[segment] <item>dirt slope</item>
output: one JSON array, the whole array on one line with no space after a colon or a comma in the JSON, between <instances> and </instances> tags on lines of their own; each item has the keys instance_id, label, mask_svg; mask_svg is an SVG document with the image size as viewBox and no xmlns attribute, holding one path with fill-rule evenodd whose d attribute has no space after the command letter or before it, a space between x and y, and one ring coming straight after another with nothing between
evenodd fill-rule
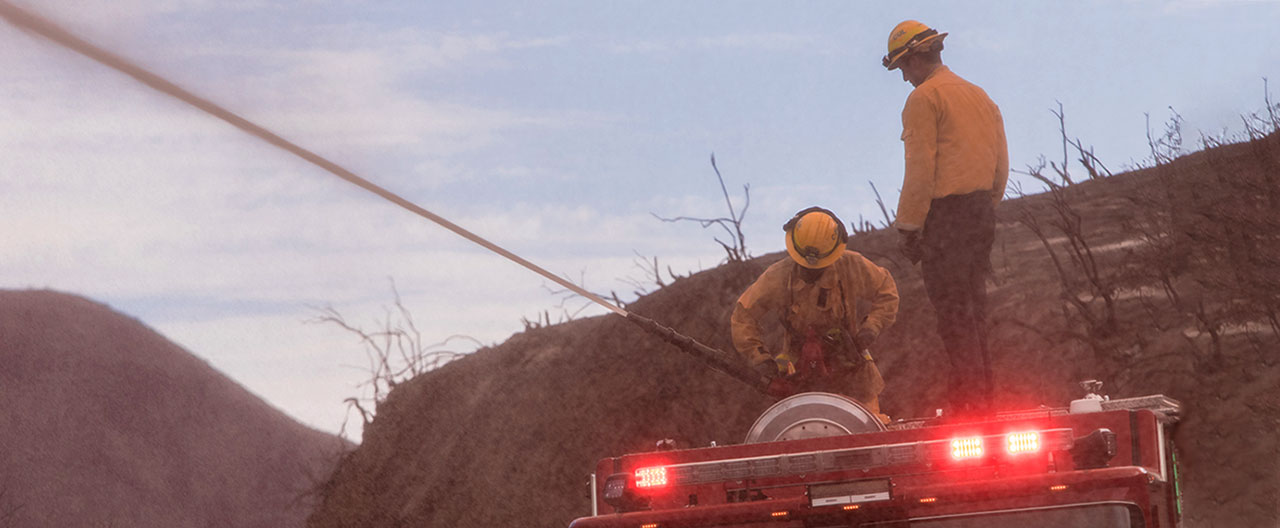
<instances>
[{"instance_id":1,"label":"dirt slope","mask_svg":"<svg viewBox=\"0 0 1280 528\"><path fill-rule=\"evenodd\" d=\"M65 526L104 527L300 527L311 505L297 498L310 481L307 474L325 474L341 446L337 438L305 427L260 400L195 357L133 319L84 298L48 291L0 291L0 466L0 526L15 528Z\"/></svg>"},{"instance_id":2,"label":"dirt slope","mask_svg":"<svg viewBox=\"0 0 1280 528\"><path fill-rule=\"evenodd\" d=\"M1067 209L1056 208L1053 193L1007 201L1001 206L989 307L997 382L1003 406L1064 405L1079 394L1077 380L1102 378L1113 397L1163 393L1184 401L1187 415L1176 436L1183 452L1187 526L1273 526L1280 521L1280 410L1275 389L1280 382L1280 340L1257 314L1276 313L1264 294L1252 305L1240 300L1253 294L1230 285L1209 288L1225 268L1232 268L1237 285L1247 278L1280 294L1277 214L1260 197L1280 197L1280 134L1188 156L1171 165L1066 187L1059 196ZM359 449L348 455L326 487L324 502L309 519L309 527L368 526L561 526L589 512L586 481L597 459L649 448L655 440L672 437L685 446L738 441L768 401L650 337L617 316L603 316L529 331L399 386L380 408ZM877 343L877 357L888 386L881 399L884 410L895 417L930 415L939 404L946 367L918 270L897 259L894 233L874 232L853 238L851 247L891 270L903 296L898 323ZM737 295L770 263L785 256L779 252L744 263L724 266L679 280L627 307L713 346L729 350L728 318ZM1216 218L1219 210L1259 213L1260 217ZM1232 251L1249 253L1249 258L1220 260ZM1028 228L1028 221L1042 228L1043 239ZM1225 243L1238 237L1245 249Z\"/></svg>"}]
</instances>

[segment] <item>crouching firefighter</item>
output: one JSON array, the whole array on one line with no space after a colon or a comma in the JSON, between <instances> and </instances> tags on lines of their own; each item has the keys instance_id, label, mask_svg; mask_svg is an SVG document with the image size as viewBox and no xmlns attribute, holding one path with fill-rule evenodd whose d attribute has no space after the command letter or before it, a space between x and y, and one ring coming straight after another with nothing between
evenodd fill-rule
<instances>
[{"instance_id":1,"label":"crouching firefighter","mask_svg":"<svg viewBox=\"0 0 1280 528\"><path fill-rule=\"evenodd\" d=\"M886 419L879 411L878 396L885 385L868 349L878 336L895 321L899 302L896 284L888 271L846 247L848 236L843 223L829 210L812 207L801 211L785 224L787 257L773 264L739 297L731 318L732 337L735 347L759 373L771 379L770 394L781 397L801 392L819 391L844 394L860 402L870 411ZM761 323L771 313L777 313L784 333L780 350L766 345ZM869 304L867 314L859 316L859 300Z\"/></svg>"}]
</instances>

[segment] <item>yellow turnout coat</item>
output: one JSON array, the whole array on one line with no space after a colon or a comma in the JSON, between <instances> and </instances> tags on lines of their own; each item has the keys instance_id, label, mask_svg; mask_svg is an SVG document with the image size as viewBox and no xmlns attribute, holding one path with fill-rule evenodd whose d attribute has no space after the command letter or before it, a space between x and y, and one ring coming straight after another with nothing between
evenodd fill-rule
<instances>
[{"instance_id":1,"label":"yellow turnout coat","mask_svg":"<svg viewBox=\"0 0 1280 528\"><path fill-rule=\"evenodd\" d=\"M877 335L891 325L896 317L899 301L896 284L889 272L851 249L845 253L812 282L807 282L801 277L803 269L790 258L785 258L770 266L739 298L731 318L732 335L735 347L752 366L776 356L797 362L807 334L811 331L819 336L831 336L834 331L852 337L861 329L866 329ZM840 392L860 401L872 411L878 413L878 395L885 385L874 363L862 360L860 356L843 349L827 361L832 380ZM777 313L784 331L781 350L766 345L761 323L771 313ZM859 312L859 300L869 305L865 316Z\"/></svg>"},{"instance_id":2,"label":"yellow turnout coat","mask_svg":"<svg viewBox=\"0 0 1280 528\"><path fill-rule=\"evenodd\" d=\"M902 113L903 132L901 136L905 149L905 174L895 224L898 229L913 231L922 229L933 199L953 195L961 195L976 191L990 191L993 203L1000 201L1005 191L1009 172L1007 143L1000 110L981 88L959 77L942 65L910 93Z\"/></svg>"}]
</instances>

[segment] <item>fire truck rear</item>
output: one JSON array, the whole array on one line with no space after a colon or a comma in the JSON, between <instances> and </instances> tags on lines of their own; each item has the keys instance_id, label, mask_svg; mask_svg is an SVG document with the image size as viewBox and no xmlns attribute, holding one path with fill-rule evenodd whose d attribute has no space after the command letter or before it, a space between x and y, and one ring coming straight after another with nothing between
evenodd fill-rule
<instances>
[{"instance_id":1,"label":"fire truck rear","mask_svg":"<svg viewBox=\"0 0 1280 528\"><path fill-rule=\"evenodd\" d=\"M979 421L932 419L902 421L886 426L851 399L827 393L804 393L779 401L756 422L744 444L631 454L599 461L592 486L593 515L575 520L570 528L787 527L1055 527L1144 528L1179 526L1182 515L1177 462L1171 434L1181 412L1179 402L1161 395L1107 401L1093 394L1064 408L1045 408L1005 413Z\"/></svg>"}]
</instances>

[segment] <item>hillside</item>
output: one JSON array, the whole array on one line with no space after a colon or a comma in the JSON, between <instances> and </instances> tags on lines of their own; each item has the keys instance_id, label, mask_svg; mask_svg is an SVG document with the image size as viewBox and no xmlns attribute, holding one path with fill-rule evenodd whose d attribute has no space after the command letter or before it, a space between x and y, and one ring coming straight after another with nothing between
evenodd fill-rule
<instances>
[{"instance_id":1,"label":"hillside","mask_svg":"<svg viewBox=\"0 0 1280 528\"><path fill-rule=\"evenodd\" d=\"M1052 191L1002 203L988 305L997 385L1003 406L1063 405L1080 394L1076 381L1097 377L1115 398L1163 392L1184 402L1187 414L1179 429L1188 526L1271 526L1280 518L1280 418L1277 301L1280 297L1280 214L1280 133L1249 142L1216 147L1152 168L1056 188ZM738 441L770 401L676 351L613 315L530 330L398 386L381 405L359 448L345 457L323 491L324 501L309 519L308 527L371 526L561 526L589 512L587 477L599 458L650 448L657 439L672 438L685 447ZM903 299L897 324L877 342L877 357L888 386L880 401L893 417L927 416L939 405L947 367L918 271L897 258L895 233L875 231L854 237L850 246L892 271ZM694 274L632 303L627 309L667 324L709 345L730 350L728 321L736 296L769 264L785 255L778 253Z\"/></svg>"},{"instance_id":2,"label":"hillside","mask_svg":"<svg viewBox=\"0 0 1280 528\"><path fill-rule=\"evenodd\" d=\"M0 291L0 452L0 526L8 528L68 526L111 527L199 528L221 526L276 528L302 525L310 504L298 498L314 477L326 473L342 446L337 438L305 427L270 406L200 360L137 321L84 298L48 291Z\"/></svg>"}]
</instances>

